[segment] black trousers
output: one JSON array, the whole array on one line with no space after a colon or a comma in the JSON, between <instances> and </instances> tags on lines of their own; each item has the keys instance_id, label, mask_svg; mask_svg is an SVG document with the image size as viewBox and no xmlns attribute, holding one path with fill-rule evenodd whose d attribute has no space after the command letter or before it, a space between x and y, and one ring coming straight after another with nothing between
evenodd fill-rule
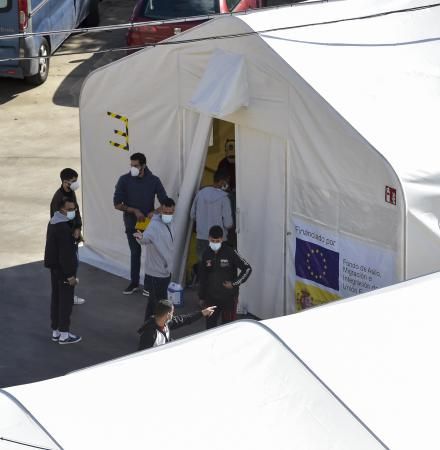
<instances>
[{"instance_id":1,"label":"black trousers","mask_svg":"<svg viewBox=\"0 0 440 450\"><path fill-rule=\"evenodd\" d=\"M154 277L149 275L145 275L144 282L144 289L148 294L148 301L146 310L145 315L145 320L146 320L155 313L154 312L156 305L159 300L167 299L168 294L167 292L168 286L170 282L171 276L165 277Z\"/></svg>"},{"instance_id":2,"label":"black trousers","mask_svg":"<svg viewBox=\"0 0 440 450\"><path fill-rule=\"evenodd\" d=\"M231 298L215 299L208 299L206 302L206 306L217 306L213 313L210 317L206 317L206 329L214 328L218 326L219 319L221 319L221 324L230 323L236 319L236 314L238 299L237 297L229 297Z\"/></svg>"},{"instance_id":3,"label":"black trousers","mask_svg":"<svg viewBox=\"0 0 440 450\"><path fill-rule=\"evenodd\" d=\"M136 284L134 285L139 285L140 272L141 262L141 247L133 236L136 230L134 229L127 229L126 232L128 243L129 245L131 258L130 259L130 273L131 283Z\"/></svg>"},{"instance_id":4,"label":"black trousers","mask_svg":"<svg viewBox=\"0 0 440 450\"><path fill-rule=\"evenodd\" d=\"M70 319L72 311L74 299L74 286L66 284L62 273L56 269L51 269L51 284L52 288L51 299L51 326L53 330L58 330L62 332L68 332L70 325Z\"/></svg>"}]
</instances>

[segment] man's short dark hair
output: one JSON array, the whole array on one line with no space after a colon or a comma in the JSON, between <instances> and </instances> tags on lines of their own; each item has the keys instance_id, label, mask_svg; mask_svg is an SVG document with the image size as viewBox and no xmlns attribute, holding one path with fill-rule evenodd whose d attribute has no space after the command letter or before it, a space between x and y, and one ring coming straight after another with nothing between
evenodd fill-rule
<instances>
[{"instance_id":1,"label":"man's short dark hair","mask_svg":"<svg viewBox=\"0 0 440 450\"><path fill-rule=\"evenodd\" d=\"M74 169L68 168L64 168L66 169L61 170L60 175L61 181L70 180L74 178L78 178L78 174Z\"/></svg>"},{"instance_id":2,"label":"man's short dark hair","mask_svg":"<svg viewBox=\"0 0 440 450\"><path fill-rule=\"evenodd\" d=\"M216 239L221 238L223 238L223 230L221 226L215 225L216 226L212 226L209 231L209 237Z\"/></svg>"},{"instance_id":3,"label":"man's short dark hair","mask_svg":"<svg viewBox=\"0 0 440 450\"><path fill-rule=\"evenodd\" d=\"M228 181L229 179L229 175L225 170L219 169L221 170L217 170L214 174L214 182L217 183L221 181Z\"/></svg>"},{"instance_id":4,"label":"man's short dark hair","mask_svg":"<svg viewBox=\"0 0 440 450\"><path fill-rule=\"evenodd\" d=\"M135 153L131 155L130 158L131 161L140 161L138 162L142 165L145 165L146 163L146 158L144 154L142 153Z\"/></svg>"},{"instance_id":5,"label":"man's short dark hair","mask_svg":"<svg viewBox=\"0 0 440 450\"><path fill-rule=\"evenodd\" d=\"M166 198L161 203L161 204L166 207L174 207L175 205L175 203L173 199L168 197Z\"/></svg>"},{"instance_id":6,"label":"man's short dark hair","mask_svg":"<svg viewBox=\"0 0 440 450\"><path fill-rule=\"evenodd\" d=\"M163 299L158 301L155 307L154 314L156 316L162 316L167 313L170 313L173 309L173 303L167 299Z\"/></svg>"},{"instance_id":7,"label":"man's short dark hair","mask_svg":"<svg viewBox=\"0 0 440 450\"><path fill-rule=\"evenodd\" d=\"M58 205L58 210L60 210L65 207L66 203L71 203L75 204L74 200L71 198L67 197L63 197L60 201Z\"/></svg>"}]
</instances>

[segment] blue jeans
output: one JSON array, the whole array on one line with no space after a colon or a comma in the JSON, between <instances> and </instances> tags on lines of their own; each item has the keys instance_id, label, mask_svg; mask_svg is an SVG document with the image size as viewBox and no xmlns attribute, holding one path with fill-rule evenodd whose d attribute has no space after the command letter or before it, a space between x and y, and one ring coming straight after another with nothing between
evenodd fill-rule
<instances>
[{"instance_id":1,"label":"blue jeans","mask_svg":"<svg viewBox=\"0 0 440 450\"><path fill-rule=\"evenodd\" d=\"M140 272L141 260L141 247L133 236L135 232L134 228L133 230L126 230L127 237L130 250L131 257L130 264L130 273L131 283L137 286L139 285Z\"/></svg>"}]
</instances>

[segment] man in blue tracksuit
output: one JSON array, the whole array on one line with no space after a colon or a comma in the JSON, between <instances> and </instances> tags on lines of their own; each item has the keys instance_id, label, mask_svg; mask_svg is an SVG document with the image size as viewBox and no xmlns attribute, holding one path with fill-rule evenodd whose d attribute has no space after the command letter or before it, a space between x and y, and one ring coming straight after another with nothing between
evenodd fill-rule
<instances>
[{"instance_id":1,"label":"man in blue tracksuit","mask_svg":"<svg viewBox=\"0 0 440 450\"><path fill-rule=\"evenodd\" d=\"M118 181L115 190L113 201L116 209L123 212L123 217L126 233L131 255L131 280L129 286L122 292L125 294L131 294L139 290L139 285L141 248L134 237L136 221L144 221L146 217L152 217L154 209L155 200L156 196L161 203L167 198L166 192L159 178L153 174L147 167L145 154L140 153L134 153L130 158L130 172L121 176Z\"/></svg>"}]
</instances>

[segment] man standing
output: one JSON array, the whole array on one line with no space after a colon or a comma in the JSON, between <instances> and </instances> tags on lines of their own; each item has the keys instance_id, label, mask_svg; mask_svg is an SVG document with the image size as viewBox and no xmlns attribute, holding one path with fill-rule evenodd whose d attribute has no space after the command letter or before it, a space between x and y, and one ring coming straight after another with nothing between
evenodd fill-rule
<instances>
[{"instance_id":1,"label":"man standing","mask_svg":"<svg viewBox=\"0 0 440 450\"><path fill-rule=\"evenodd\" d=\"M171 276L174 251L174 238L175 234L173 220L173 216L175 209L175 202L170 198L165 198L163 201L159 210L160 214L155 214L151 220L150 224L143 234L139 232L134 233L134 237L140 245L146 245L145 260L145 273L143 295L149 298L148 299L145 316L145 320L153 314L158 301L167 298L167 291Z\"/></svg>"},{"instance_id":2,"label":"man standing","mask_svg":"<svg viewBox=\"0 0 440 450\"><path fill-rule=\"evenodd\" d=\"M61 344L70 344L80 342L82 338L69 332L75 286L78 282L76 275L78 264L77 247L73 235L73 231L69 222L75 218L76 214L76 207L74 202L68 198L63 198L59 205L58 211L55 212L48 225L44 261L45 267L49 268L51 272L51 283L52 287L51 304L51 314L52 340Z\"/></svg>"},{"instance_id":3,"label":"man standing","mask_svg":"<svg viewBox=\"0 0 440 450\"><path fill-rule=\"evenodd\" d=\"M75 191L81 186L78 180L78 174L74 169L66 168L60 172L61 186L54 194L50 206L50 217L51 219L57 210L59 205L63 198L67 198L74 202L76 209L75 218L71 221L69 223L74 231L75 236L79 242L82 239L81 236L82 221ZM81 304L85 303L85 299L79 297L75 295L74 298L74 304Z\"/></svg>"},{"instance_id":4,"label":"man standing","mask_svg":"<svg viewBox=\"0 0 440 450\"><path fill-rule=\"evenodd\" d=\"M206 327L209 329L217 326L218 320L221 314L223 324L235 320L239 290L239 286L243 284L250 276L252 269L248 262L238 254L236 250L223 243L223 229L219 226L213 226L209 231L209 247L204 253L199 268L199 297L202 305L207 306L217 305L217 307L211 316L206 318ZM238 268L241 272L237 275Z\"/></svg>"},{"instance_id":5,"label":"man standing","mask_svg":"<svg viewBox=\"0 0 440 450\"><path fill-rule=\"evenodd\" d=\"M227 173L229 177L229 187L232 192L235 192L236 186L235 156L235 139L227 139L225 143L225 158L220 161L217 170L223 172Z\"/></svg>"},{"instance_id":6,"label":"man standing","mask_svg":"<svg viewBox=\"0 0 440 450\"><path fill-rule=\"evenodd\" d=\"M228 230L233 227L233 221L231 208L231 204L226 191L228 188L228 174L218 171L214 175L214 185L202 188L195 196L190 213L191 218L196 221L197 245L197 252L198 260L201 261L203 253L208 247L208 237L210 228L215 225L219 225L226 236Z\"/></svg>"},{"instance_id":7,"label":"man standing","mask_svg":"<svg viewBox=\"0 0 440 450\"><path fill-rule=\"evenodd\" d=\"M139 290L140 265L141 249L134 236L136 221L144 221L146 217L152 217L154 209L155 196L161 203L165 200L167 196L160 179L151 172L146 165L146 159L144 154L140 153L136 153L130 156L130 172L121 176L118 181L115 190L113 202L116 209L122 211L128 243L131 255L131 281L129 285L123 292L123 294L131 294Z\"/></svg>"}]
</instances>

